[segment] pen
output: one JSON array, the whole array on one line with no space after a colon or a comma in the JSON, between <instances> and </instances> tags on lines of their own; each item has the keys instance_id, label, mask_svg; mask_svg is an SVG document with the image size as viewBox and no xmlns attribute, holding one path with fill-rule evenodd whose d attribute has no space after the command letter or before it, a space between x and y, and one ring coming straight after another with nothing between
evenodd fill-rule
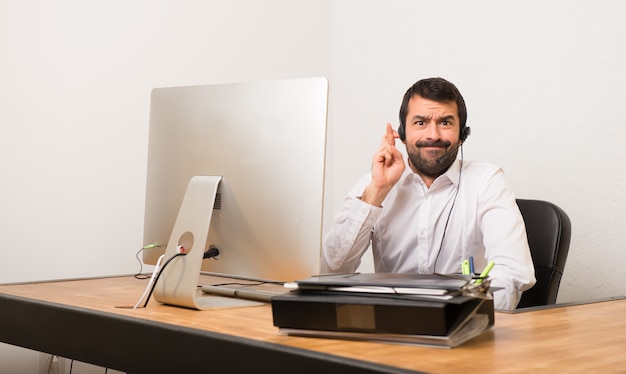
<instances>
[{"instance_id":1,"label":"pen","mask_svg":"<svg viewBox=\"0 0 626 374\"><path fill-rule=\"evenodd\" d=\"M471 274L470 269L470 264L469 260L463 260L462 263L462 273L463 275L467 275Z\"/></svg>"},{"instance_id":2,"label":"pen","mask_svg":"<svg viewBox=\"0 0 626 374\"><path fill-rule=\"evenodd\" d=\"M490 261L483 271L482 272L479 277L480 278L475 281L475 284L480 284L488 275L491 270L495 264L493 261Z\"/></svg>"},{"instance_id":3,"label":"pen","mask_svg":"<svg viewBox=\"0 0 626 374\"><path fill-rule=\"evenodd\" d=\"M213 294L213 295L252 300L260 301L265 302L271 302L271 297L279 294L267 291L250 289L230 288L219 286L213 286L206 285L202 286L202 292Z\"/></svg>"},{"instance_id":4,"label":"pen","mask_svg":"<svg viewBox=\"0 0 626 374\"><path fill-rule=\"evenodd\" d=\"M469 256L469 268L470 274L472 274L473 275L475 270L474 267L474 265L473 256Z\"/></svg>"}]
</instances>

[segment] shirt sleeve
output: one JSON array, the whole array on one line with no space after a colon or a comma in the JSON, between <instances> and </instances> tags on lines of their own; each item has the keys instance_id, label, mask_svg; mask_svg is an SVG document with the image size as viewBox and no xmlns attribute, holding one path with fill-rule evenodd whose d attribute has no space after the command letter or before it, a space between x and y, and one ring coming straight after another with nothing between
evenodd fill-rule
<instances>
[{"instance_id":1,"label":"shirt sleeve","mask_svg":"<svg viewBox=\"0 0 626 374\"><path fill-rule=\"evenodd\" d=\"M365 176L357 183L346 199L344 204L337 214L323 242L322 248L321 269L323 273L344 273L356 271L361 262L361 258L370 245L373 229L382 209L363 202L360 197L369 181L369 176Z\"/></svg>"},{"instance_id":2,"label":"shirt sleeve","mask_svg":"<svg viewBox=\"0 0 626 374\"><path fill-rule=\"evenodd\" d=\"M480 228L483 234L486 260L493 261L495 265L489 276L492 280L491 286L501 289L494 292L494 305L496 309L503 310L515 309L523 292L535 284L534 268L527 239L525 225L514 196L505 179L504 174L500 168L491 177L486 179L487 185L480 198L479 205Z\"/></svg>"}]
</instances>

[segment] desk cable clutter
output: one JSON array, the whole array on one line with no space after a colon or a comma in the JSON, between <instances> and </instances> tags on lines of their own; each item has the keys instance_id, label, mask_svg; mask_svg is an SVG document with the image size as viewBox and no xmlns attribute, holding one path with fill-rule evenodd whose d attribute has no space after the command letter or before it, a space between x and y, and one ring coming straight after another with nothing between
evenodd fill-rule
<instances>
[{"instance_id":1,"label":"desk cable clutter","mask_svg":"<svg viewBox=\"0 0 626 374\"><path fill-rule=\"evenodd\" d=\"M291 291L282 295L272 297L272 309L274 325L278 327L280 332L289 335L382 341L452 348L458 346L488 330L494 323L494 313L493 298L489 288L490 280L479 277L478 281L472 283L472 276L432 274L355 273L351 274L317 276L286 284Z\"/></svg>"},{"instance_id":2,"label":"desk cable clutter","mask_svg":"<svg viewBox=\"0 0 626 374\"><path fill-rule=\"evenodd\" d=\"M146 307L162 272L168 264L176 258L182 256L186 255L184 247L178 246L176 250L176 254L172 255L163 265L163 261L165 257L165 254L161 255L158 259L148 284L144 292L141 297L133 307L133 309L139 308L143 300L144 302L143 307ZM218 251L215 255L219 255ZM207 254L204 256L208 258ZM148 247L147 245L144 249Z\"/></svg>"}]
</instances>

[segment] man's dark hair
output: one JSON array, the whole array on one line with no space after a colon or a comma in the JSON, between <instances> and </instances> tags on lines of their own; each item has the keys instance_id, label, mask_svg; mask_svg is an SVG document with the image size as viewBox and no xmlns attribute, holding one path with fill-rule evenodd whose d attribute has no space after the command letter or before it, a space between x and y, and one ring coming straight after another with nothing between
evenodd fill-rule
<instances>
[{"instance_id":1,"label":"man's dark hair","mask_svg":"<svg viewBox=\"0 0 626 374\"><path fill-rule=\"evenodd\" d=\"M402 141L405 137L406 117L408 113L408 104L411 98L417 95L425 99L440 102L455 102L457 105L460 124L460 134L464 134L467 118L467 112L464 99L454 84L442 78L427 78L417 82L407 90L403 98L399 114L400 123L400 127L398 131Z\"/></svg>"}]
</instances>

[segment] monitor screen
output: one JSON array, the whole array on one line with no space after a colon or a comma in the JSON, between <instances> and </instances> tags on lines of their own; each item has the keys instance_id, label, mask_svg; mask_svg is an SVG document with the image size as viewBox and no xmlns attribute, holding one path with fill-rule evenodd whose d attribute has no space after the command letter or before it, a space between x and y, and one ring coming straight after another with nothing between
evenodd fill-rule
<instances>
[{"instance_id":1,"label":"monitor screen","mask_svg":"<svg viewBox=\"0 0 626 374\"><path fill-rule=\"evenodd\" d=\"M299 79L230 84L159 88L153 89L151 97L148 164L145 217L143 262L155 265L159 257L173 245L192 243L196 251L218 248L220 257L201 260L201 271L251 279L278 281L291 281L319 274L322 228L328 84L326 78L304 78ZM210 210L184 213L181 207L192 178L200 176L217 176L216 193L212 196L211 187L200 191L200 195L210 198ZM202 220L210 221L205 244L201 229L187 228ZM205 204L189 201L191 209ZM183 227L173 233L175 223Z\"/></svg>"}]
</instances>

